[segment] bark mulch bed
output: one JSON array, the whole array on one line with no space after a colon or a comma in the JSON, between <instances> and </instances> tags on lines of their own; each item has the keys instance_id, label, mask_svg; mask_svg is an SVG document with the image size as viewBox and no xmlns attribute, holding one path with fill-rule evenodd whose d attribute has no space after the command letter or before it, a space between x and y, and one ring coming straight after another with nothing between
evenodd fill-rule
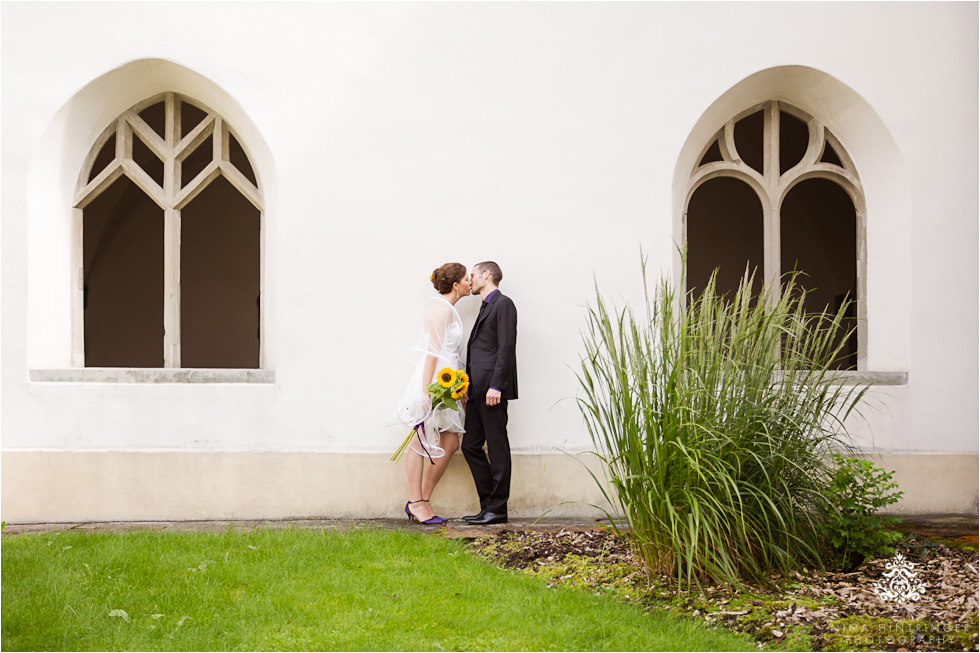
<instances>
[{"instance_id":1,"label":"bark mulch bed","mask_svg":"<svg viewBox=\"0 0 980 653\"><path fill-rule=\"evenodd\" d=\"M880 601L872 586L881 581L891 558L868 561L855 572L846 574L808 569L771 578L765 586L747 586L739 590L707 584L702 591L677 592L675 578L648 573L628 545L609 529L582 530L564 529L557 532L502 531L471 543L473 551L499 565L546 578L550 586L567 585L619 596L624 599L705 620L707 627L723 627L746 633L771 648L797 650L889 650L894 651L977 650L978 578L978 553L906 536L897 549L914 565L915 578L926 586L918 601L901 603Z\"/></svg>"}]
</instances>

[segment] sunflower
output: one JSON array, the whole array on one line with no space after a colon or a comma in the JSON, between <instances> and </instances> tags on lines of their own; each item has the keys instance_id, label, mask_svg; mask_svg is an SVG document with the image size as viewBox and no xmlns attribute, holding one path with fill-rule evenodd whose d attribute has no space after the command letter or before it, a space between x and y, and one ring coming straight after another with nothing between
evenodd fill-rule
<instances>
[{"instance_id":1,"label":"sunflower","mask_svg":"<svg viewBox=\"0 0 980 653\"><path fill-rule=\"evenodd\" d=\"M446 388L450 388L456 383L456 372L447 367L439 371L437 378L439 385Z\"/></svg>"},{"instance_id":2,"label":"sunflower","mask_svg":"<svg viewBox=\"0 0 980 653\"><path fill-rule=\"evenodd\" d=\"M462 382L464 384L468 385L469 383L469 378L465 371L461 370L459 372L459 378Z\"/></svg>"},{"instance_id":3,"label":"sunflower","mask_svg":"<svg viewBox=\"0 0 980 653\"><path fill-rule=\"evenodd\" d=\"M453 399L459 399L465 392L465 387L461 386L456 389L452 391L451 395Z\"/></svg>"},{"instance_id":4,"label":"sunflower","mask_svg":"<svg viewBox=\"0 0 980 653\"><path fill-rule=\"evenodd\" d=\"M453 397L460 396L466 393L469 387L469 382L464 382L459 386L455 392L458 392L458 394Z\"/></svg>"}]
</instances>

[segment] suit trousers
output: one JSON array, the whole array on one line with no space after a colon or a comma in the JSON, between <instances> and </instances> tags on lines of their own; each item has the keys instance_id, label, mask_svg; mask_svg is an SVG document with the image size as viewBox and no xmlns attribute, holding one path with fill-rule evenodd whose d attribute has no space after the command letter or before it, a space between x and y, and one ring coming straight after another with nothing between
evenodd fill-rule
<instances>
[{"instance_id":1,"label":"suit trousers","mask_svg":"<svg viewBox=\"0 0 980 653\"><path fill-rule=\"evenodd\" d=\"M471 398L466 407L465 430L462 445L463 454L470 468L480 500L481 510L506 515L510 488L511 472L511 459L509 442L507 434L507 400L501 400L497 406L488 407L485 402L485 397ZM482 448L486 442L487 454Z\"/></svg>"}]
</instances>

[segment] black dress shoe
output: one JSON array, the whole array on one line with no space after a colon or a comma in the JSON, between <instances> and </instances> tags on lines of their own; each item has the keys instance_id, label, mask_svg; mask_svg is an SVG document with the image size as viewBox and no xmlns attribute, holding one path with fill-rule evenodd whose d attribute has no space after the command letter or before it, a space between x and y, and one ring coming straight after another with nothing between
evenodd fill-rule
<instances>
[{"instance_id":1,"label":"black dress shoe","mask_svg":"<svg viewBox=\"0 0 980 653\"><path fill-rule=\"evenodd\" d=\"M475 515L464 516L462 519L468 522L473 520L482 518L486 511L481 510L481 512Z\"/></svg>"},{"instance_id":2,"label":"black dress shoe","mask_svg":"<svg viewBox=\"0 0 980 653\"><path fill-rule=\"evenodd\" d=\"M507 515L505 514L489 512L490 511L485 511L478 518L466 521L470 525L486 525L503 523L507 523Z\"/></svg>"}]
</instances>

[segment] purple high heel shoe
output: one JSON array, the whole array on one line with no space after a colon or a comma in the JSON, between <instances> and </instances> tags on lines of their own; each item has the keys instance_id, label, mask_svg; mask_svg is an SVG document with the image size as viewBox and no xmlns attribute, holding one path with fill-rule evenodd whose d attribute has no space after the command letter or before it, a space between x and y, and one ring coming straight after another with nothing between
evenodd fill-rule
<instances>
[{"instance_id":1,"label":"purple high heel shoe","mask_svg":"<svg viewBox=\"0 0 980 653\"><path fill-rule=\"evenodd\" d=\"M437 525L445 523L447 519L436 516L424 521L421 521L411 513L408 505L423 502L428 502L428 500L420 500L418 501L410 501L406 503L405 512L410 522L416 522L422 525Z\"/></svg>"}]
</instances>

